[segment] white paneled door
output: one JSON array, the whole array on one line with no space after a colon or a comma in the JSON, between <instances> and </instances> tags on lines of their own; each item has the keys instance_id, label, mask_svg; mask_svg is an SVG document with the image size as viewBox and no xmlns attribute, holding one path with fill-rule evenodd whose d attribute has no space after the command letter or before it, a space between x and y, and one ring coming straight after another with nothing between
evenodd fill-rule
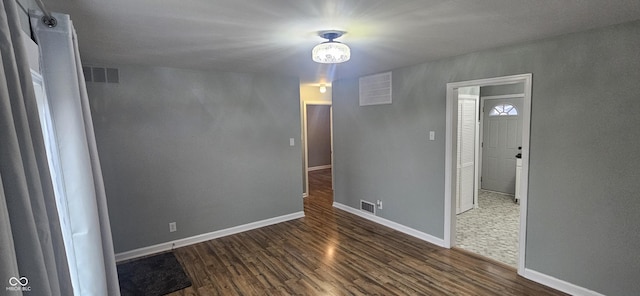
<instances>
[{"instance_id":1,"label":"white paneled door","mask_svg":"<svg viewBox=\"0 0 640 296\"><path fill-rule=\"evenodd\" d=\"M476 95L460 95L458 99L458 134L457 161L457 191L456 210L457 214L467 211L473 208L474 204L475 186L476 141L476 128L477 122L479 97Z\"/></svg>"},{"instance_id":2,"label":"white paneled door","mask_svg":"<svg viewBox=\"0 0 640 296\"><path fill-rule=\"evenodd\" d=\"M516 155L520 152L518 148L522 146L522 113L523 98L506 98L504 99L496 99L484 100L483 121L482 164L481 188L493 191L514 194L515 190Z\"/></svg>"}]
</instances>

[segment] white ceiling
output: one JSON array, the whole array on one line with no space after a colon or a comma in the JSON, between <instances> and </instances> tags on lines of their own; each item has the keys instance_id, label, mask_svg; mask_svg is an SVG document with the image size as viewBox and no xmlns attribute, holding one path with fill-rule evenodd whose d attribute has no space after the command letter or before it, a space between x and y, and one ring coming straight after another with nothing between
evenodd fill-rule
<instances>
[{"instance_id":1,"label":"white ceiling","mask_svg":"<svg viewBox=\"0 0 640 296\"><path fill-rule=\"evenodd\" d=\"M53 11L70 14L78 33L82 58L87 62L105 64L133 64L230 71L278 73L300 77L302 83L330 82L340 77L355 77L471 52L640 19L640 0L414 0L200 0L45 0L45 4ZM345 63L331 66L316 64L311 59L311 48L322 41L316 31L336 29L349 32L337 40L350 45L353 59Z\"/></svg>"}]
</instances>

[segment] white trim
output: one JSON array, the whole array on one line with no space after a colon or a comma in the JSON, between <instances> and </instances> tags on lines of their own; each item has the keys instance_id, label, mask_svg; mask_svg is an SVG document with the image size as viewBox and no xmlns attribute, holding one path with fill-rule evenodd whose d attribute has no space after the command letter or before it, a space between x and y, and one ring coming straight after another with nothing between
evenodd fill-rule
<instances>
[{"instance_id":1,"label":"white trim","mask_svg":"<svg viewBox=\"0 0 640 296\"><path fill-rule=\"evenodd\" d=\"M481 99L502 99L519 98L524 98L526 94L522 93L517 93L515 94L498 95L490 96L481 96Z\"/></svg>"},{"instance_id":2,"label":"white trim","mask_svg":"<svg viewBox=\"0 0 640 296\"><path fill-rule=\"evenodd\" d=\"M330 137L331 145L331 152L330 150L331 156L331 164L333 167L334 161L334 149L333 145L334 141L333 132L333 107L331 104L330 109L330 133L331 139ZM335 190L335 173L332 167L332 183L331 181L332 186L332 190L336 191Z\"/></svg>"},{"instance_id":3,"label":"white trim","mask_svg":"<svg viewBox=\"0 0 640 296\"><path fill-rule=\"evenodd\" d=\"M308 149L307 126L307 105L326 105L330 106L330 121L331 143L331 161L333 165L333 125L332 114L333 110L331 101L303 101L302 116L302 135L304 142L304 163L305 185L307 195L309 190L309 179L308 174L309 170L308 163ZM332 190L333 186L334 173L332 170Z\"/></svg>"},{"instance_id":4,"label":"white trim","mask_svg":"<svg viewBox=\"0 0 640 296\"><path fill-rule=\"evenodd\" d=\"M345 211L354 214L363 218L393 229L436 245L441 247L445 247L445 242L444 240L423 232L417 230L392 221L376 216L364 211L336 202L334 202L333 205L334 207Z\"/></svg>"},{"instance_id":5,"label":"white trim","mask_svg":"<svg viewBox=\"0 0 640 296\"><path fill-rule=\"evenodd\" d=\"M555 289L571 295L594 296L603 296L605 295L568 282L567 282L545 274L529 269L524 269L524 277L531 280Z\"/></svg>"},{"instance_id":6,"label":"white trim","mask_svg":"<svg viewBox=\"0 0 640 296\"><path fill-rule=\"evenodd\" d=\"M480 86L514 84L524 82L524 98L522 114L523 125L522 138L522 162L520 216L519 245L518 274L523 275L525 268L527 200L529 169L529 149L531 98L532 74L515 75L459 82L447 83L446 90L446 133L445 138L446 142L445 161L445 170L444 241L445 247L449 248L455 245L455 225L456 221L454 192L456 183L455 166L456 142L457 138L454 133L457 129L457 106L453 106L457 101L456 95L458 88L469 86Z\"/></svg>"},{"instance_id":7,"label":"white trim","mask_svg":"<svg viewBox=\"0 0 640 296\"><path fill-rule=\"evenodd\" d=\"M332 167L332 165L330 164L328 165L324 165L312 167L309 167L307 170L308 172L313 171L327 169L331 169Z\"/></svg>"},{"instance_id":8,"label":"white trim","mask_svg":"<svg viewBox=\"0 0 640 296\"><path fill-rule=\"evenodd\" d=\"M304 217L304 212L300 211L295 213L284 215L250 223L229 228L185 238L133 250L115 254L116 262L132 259L174 249L175 248L182 247L210 240L251 230L279 223Z\"/></svg>"},{"instance_id":9,"label":"white trim","mask_svg":"<svg viewBox=\"0 0 640 296\"><path fill-rule=\"evenodd\" d=\"M303 193L302 196L304 198L309 196L309 194L307 193Z\"/></svg>"},{"instance_id":10,"label":"white trim","mask_svg":"<svg viewBox=\"0 0 640 296\"><path fill-rule=\"evenodd\" d=\"M522 144L522 166L520 196L521 196L520 205L520 222L519 245L518 272L522 274L525 268L526 236L527 211L528 201L528 190L529 168L529 155L530 139L532 95L532 74L528 74L525 80L524 90L525 92L523 112L521 113L523 117Z\"/></svg>"},{"instance_id":11,"label":"white trim","mask_svg":"<svg viewBox=\"0 0 640 296\"><path fill-rule=\"evenodd\" d=\"M453 120L453 115L454 109L457 110L457 106L453 106L458 90L447 84L446 95L446 111L445 118L446 122L445 129L445 184L444 192L445 194L444 213L444 248L451 248L455 243L455 226L456 219L452 218L456 216L456 207L452 208L453 202L452 202L455 182L452 183L453 166L457 163L453 161L454 150L457 154L457 146L455 146L452 139L453 135L453 129L457 130L457 121ZM453 239L451 229L453 229ZM457 145L457 137L455 145Z\"/></svg>"},{"instance_id":12,"label":"white trim","mask_svg":"<svg viewBox=\"0 0 640 296\"><path fill-rule=\"evenodd\" d=\"M482 141L480 129L481 127L481 116L480 114L482 102L481 96L477 96L475 113L477 117L475 124L475 145L474 147L475 151L474 158L475 156L474 165L474 171L475 175L474 186L474 208L479 208L479 190L481 186L480 177L481 174L480 169L482 168L481 149L481 145Z\"/></svg>"}]
</instances>

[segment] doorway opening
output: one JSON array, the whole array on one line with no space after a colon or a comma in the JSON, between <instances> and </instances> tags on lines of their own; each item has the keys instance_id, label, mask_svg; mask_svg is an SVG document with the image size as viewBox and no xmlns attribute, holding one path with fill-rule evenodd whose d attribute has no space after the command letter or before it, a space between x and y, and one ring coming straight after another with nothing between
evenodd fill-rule
<instances>
[{"instance_id":1,"label":"doorway opening","mask_svg":"<svg viewBox=\"0 0 640 296\"><path fill-rule=\"evenodd\" d=\"M517 267L519 275L524 272L527 191L531 94L531 74L517 75L451 83L447 84L446 159L445 194L445 244L449 247L458 247Z\"/></svg>"},{"instance_id":2,"label":"doorway opening","mask_svg":"<svg viewBox=\"0 0 640 296\"><path fill-rule=\"evenodd\" d=\"M305 178L306 196L323 203L333 204L333 142L332 109L331 102L323 102L305 101L303 107L303 112L304 154L304 170Z\"/></svg>"}]
</instances>

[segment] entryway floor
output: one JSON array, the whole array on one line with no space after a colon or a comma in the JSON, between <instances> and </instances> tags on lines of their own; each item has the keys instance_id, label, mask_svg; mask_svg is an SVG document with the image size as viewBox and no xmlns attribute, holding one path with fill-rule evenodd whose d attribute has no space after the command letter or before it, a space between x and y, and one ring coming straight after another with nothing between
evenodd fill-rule
<instances>
[{"instance_id":1,"label":"entryway floor","mask_svg":"<svg viewBox=\"0 0 640 296\"><path fill-rule=\"evenodd\" d=\"M479 208L473 209L461 214L457 215L456 228L456 243L457 247L485 256L512 266L517 267L518 251L519 217L519 205L515 203L513 195L505 194L482 190L480 190L478 199L479 203Z\"/></svg>"}]
</instances>

